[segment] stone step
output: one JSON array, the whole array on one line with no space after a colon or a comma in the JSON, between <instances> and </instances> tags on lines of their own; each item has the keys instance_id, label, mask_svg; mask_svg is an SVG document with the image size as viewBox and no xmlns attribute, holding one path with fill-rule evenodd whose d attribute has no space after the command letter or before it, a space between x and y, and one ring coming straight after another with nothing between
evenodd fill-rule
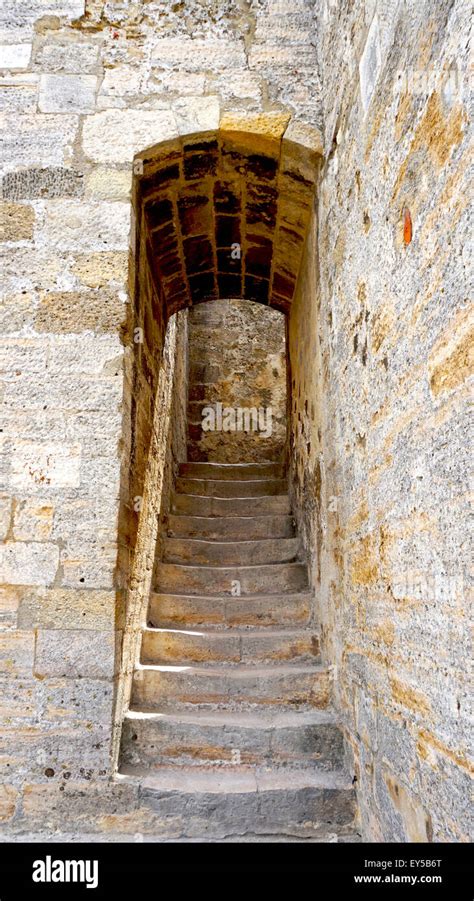
<instances>
[{"instance_id":1,"label":"stone step","mask_svg":"<svg viewBox=\"0 0 474 901\"><path fill-rule=\"evenodd\" d=\"M231 595L231 591L240 591L240 595L249 594L279 594L289 591L295 592L307 588L308 582L306 565L297 561L296 563L266 564L251 566L195 566L172 563L158 563L155 591L190 594Z\"/></svg>"},{"instance_id":2,"label":"stone step","mask_svg":"<svg viewBox=\"0 0 474 901\"><path fill-rule=\"evenodd\" d=\"M230 480L281 479L285 478L285 467L283 463L254 463L224 464L208 462L187 462L181 464L179 468L179 476L195 479Z\"/></svg>"},{"instance_id":3,"label":"stone step","mask_svg":"<svg viewBox=\"0 0 474 901\"><path fill-rule=\"evenodd\" d=\"M149 710L158 709L164 712L170 709L176 710L177 705L205 704L214 706L225 705L231 709L256 705L277 707L286 705L324 708L328 705L330 692L330 677L328 669L318 664L252 666L244 665L197 667L199 666L146 665L138 664L134 672L132 698L132 706Z\"/></svg>"},{"instance_id":4,"label":"stone step","mask_svg":"<svg viewBox=\"0 0 474 901\"><path fill-rule=\"evenodd\" d=\"M232 834L223 836L217 839L208 835L199 839L200 843L214 843L219 840L219 844L230 843L234 844L241 843L262 843L266 844L273 843L281 843L285 844L294 843L302 844L319 843L323 844L334 843L344 844L349 843L362 843L361 834L345 827L342 831L334 832L326 832L318 830L311 834L292 834L275 832L271 834L247 832L243 834ZM196 839L188 837L175 839L180 843L195 843ZM118 835L117 840L123 840ZM145 843L148 838L144 838Z\"/></svg>"},{"instance_id":5,"label":"stone step","mask_svg":"<svg viewBox=\"0 0 474 901\"><path fill-rule=\"evenodd\" d=\"M284 514L278 515L244 516L245 517L233 516L213 517L170 514L168 518L166 533L168 537L182 537L212 540L235 540L244 539L248 540L274 538L285 538L294 536L294 519L289 515Z\"/></svg>"},{"instance_id":6,"label":"stone step","mask_svg":"<svg viewBox=\"0 0 474 901\"><path fill-rule=\"evenodd\" d=\"M174 563L189 563L193 565L229 566L236 565L252 565L293 562L297 559L300 546L299 538L275 539L260 539L245 541L230 541L224 542L182 538L165 538L163 544L163 561Z\"/></svg>"},{"instance_id":7,"label":"stone step","mask_svg":"<svg viewBox=\"0 0 474 901\"><path fill-rule=\"evenodd\" d=\"M179 494L175 492L172 497L171 506L171 513L194 515L205 517L251 517L259 515L290 514L291 510L289 498L287 493L276 495L248 498L237 498L203 497L184 494Z\"/></svg>"},{"instance_id":8,"label":"stone step","mask_svg":"<svg viewBox=\"0 0 474 901\"><path fill-rule=\"evenodd\" d=\"M295 660L314 660L320 655L319 638L313 630L278 629L256 630L240 629L226 629L218 631L192 631L188 629L147 628L142 633L141 663L148 664L226 663L244 663L281 662Z\"/></svg>"},{"instance_id":9,"label":"stone step","mask_svg":"<svg viewBox=\"0 0 474 901\"><path fill-rule=\"evenodd\" d=\"M140 785L140 802L157 816L154 833L178 837L193 836L197 839L211 835L217 840L232 835L283 833L287 836L327 835L329 831L339 834L352 832L355 813L355 795L349 780L340 772L312 772L285 768L270 771L253 768L199 768L163 767L150 771L143 768L123 765L116 778L116 782Z\"/></svg>"},{"instance_id":10,"label":"stone step","mask_svg":"<svg viewBox=\"0 0 474 901\"><path fill-rule=\"evenodd\" d=\"M255 480L227 481L220 479L215 480L177 477L175 489L178 494L185 494L202 497L229 498L239 498L269 496L284 494L287 490L287 482L283 479L268 479L264 478Z\"/></svg>"},{"instance_id":11,"label":"stone step","mask_svg":"<svg viewBox=\"0 0 474 901\"><path fill-rule=\"evenodd\" d=\"M148 615L149 624L156 627L222 627L263 627L264 632L270 626L298 625L303 627L309 622L311 607L311 596L306 592L281 595L249 595L242 597L214 597L198 595L159 593L151 593Z\"/></svg>"},{"instance_id":12,"label":"stone step","mask_svg":"<svg viewBox=\"0 0 474 901\"><path fill-rule=\"evenodd\" d=\"M325 770L341 768L343 761L343 737L332 713L318 710L304 711L263 712L259 709L257 713L200 710L196 712L149 713L139 710L130 710L125 717L122 739L122 762L151 768L168 763L184 766L206 765L233 766L240 764L274 766L288 765L316 767Z\"/></svg>"}]
</instances>

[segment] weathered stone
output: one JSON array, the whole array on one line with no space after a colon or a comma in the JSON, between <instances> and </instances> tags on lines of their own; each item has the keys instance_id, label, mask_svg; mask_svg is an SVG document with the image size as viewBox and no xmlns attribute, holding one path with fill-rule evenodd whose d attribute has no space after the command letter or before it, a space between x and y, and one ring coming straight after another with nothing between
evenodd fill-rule
<instances>
[{"instance_id":1,"label":"weathered stone","mask_svg":"<svg viewBox=\"0 0 474 901\"><path fill-rule=\"evenodd\" d=\"M30 240L33 236L33 231L35 219L35 214L32 207L20 204L9 203L1 204L0 213L1 221L2 225L0 234L1 240L11 241Z\"/></svg>"},{"instance_id":2,"label":"weathered stone","mask_svg":"<svg viewBox=\"0 0 474 901\"><path fill-rule=\"evenodd\" d=\"M40 629L37 634L35 654L34 672L37 677L65 677L73 679L111 679L114 674L115 634L108 631L78 630Z\"/></svg>"},{"instance_id":3,"label":"weathered stone","mask_svg":"<svg viewBox=\"0 0 474 901\"><path fill-rule=\"evenodd\" d=\"M376 85L377 80L381 67L381 53L378 18L376 14L372 21L367 38L366 44L359 64L360 84L361 93L364 110L366 110L369 104Z\"/></svg>"},{"instance_id":4,"label":"weathered stone","mask_svg":"<svg viewBox=\"0 0 474 901\"><path fill-rule=\"evenodd\" d=\"M69 334L56 334L51 341L48 368L50 373L60 376L66 369L71 375L78 374L85 374L98 377L116 377L121 374L123 361L122 354L123 350L120 339L116 332L112 335L105 335L100 333L85 342L82 334L75 337ZM84 454L88 454L88 450L84 445L83 439L87 437L84 428L80 429L77 423L71 425L71 436L75 426L77 430L75 436L80 437ZM108 447L109 455L114 457L114 448ZM99 426L95 437L100 438ZM56 516L55 523L59 522ZM111 515L109 511L105 515Z\"/></svg>"},{"instance_id":5,"label":"weathered stone","mask_svg":"<svg viewBox=\"0 0 474 901\"><path fill-rule=\"evenodd\" d=\"M79 373L73 373L60 377L42 373L33 380L18 379L14 387L7 383L4 399L9 411L15 411L19 416L26 405L38 414L44 409L45 392L49 393L48 398L51 405L57 404L60 397L63 402L62 410L68 411L68 416L86 411L96 413L100 411L115 414L121 395L120 367L109 378L93 379ZM68 440L54 445L51 461L44 454L50 443L46 434L41 442L24 442L24 447L14 444L16 453L18 448L19 458L13 461L11 468L15 479L35 491L40 490L42 474L51 467L54 479L63 479L67 483L66 488L75 488L78 492L81 486L78 481L79 459L81 448ZM40 468L36 465L38 457L34 458L30 472L23 464L27 467L35 451L40 457ZM73 423L71 423L70 438L75 439ZM70 456L72 465L69 474L67 461ZM83 491L88 488L83 484Z\"/></svg>"},{"instance_id":6,"label":"weathered stone","mask_svg":"<svg viewBox=\"0 0 474 901\"><path fill-rule=\"evenodd\" d=\"M74 40L67 34L62 35L60 31L55 39L51 31L46 31L46 37L39 43L35 45L34 60L35 68L49 73L60 72L71 72L83 74L93 72L97 69L99 58L99 47L97 43L91 43L86 40L78 41L76 34Z\"/></svg>"},{"instance_id":7,"label":"weathered stone","mask_svg":"<svg viewBox=\"0 0 474 901\"><path fill-rule=\"evenodd\" d=\"M60 168L30 168L19 172L8 173L3 179L1 189L3 198L15 200L49 198L66 196L67 197L77 197L82 195L84 189L82 173L76 170Z\"/></svg>"},{"instance_id":8,"label":"weathered stone","mask_svg":"<svg viewBox=\"0 0 474 901\"><path fill-rule=\"evenodd\" d=\"M116 334L124 320L125 315L124 304L119 295L119 291L109 291L91 292L54 292L42 294L40 303L35 320L35 328L36 332L65 333L81 333L88 330L93 330L99 333L109 333ZM102 277L98 274L103 271L100 261L96 269L90 266L86 270L86 277L88 281L100 282Z\"/></svg>"},{"instance_id":9,"label":"weathered stone","mask_svg":"<svg viewBox=\"0 0 474 901\"><path fill-rule=\"evenodd\" d=\"M211 132L216 130L219 126L219 99L215 96L208 97L188 97L180 99L173 104L173 110L175 114L177 123L178 131L179 135L185 135L202 132Z\"/></svg>"},{"instance_id":10,"label":"weathered stone","mask_svg":"<svg viewBox=\"0 0 474 901\"><path fill-rule=\"evenodd\" d=\"M49 503L30 499L16 502L14 508L12 535L15 540L24 541L41 541L48 540L51 536L54 507Z\"/></svg>"},{"instance_id":11,"label":"weathered stone","mask_svg":"<svg viewBox=\"0 0 474 901\"><path fill-rule=\"evenodd\" d=\"M77 75L49 74L40 76L39 93L39 108L41 112L50 113L66 112L77 113L84 113L91 112L95 107L95 96L97 84L97 76L89 75Z\"/></svg>"},{"instance_id":12,"label":"weathered stone","mask_svg":"<svg viewBox=\"0 0 474 901\"><path fill-rule=\"evenodd\" d=\"M27 6L20 5L15 7L14 14L9 17L5 24L5 33L20 38L31 38L36 30L58 28L62 17L68 20L74 19L83 15L85 6L84 0L49 0L30 0Z\"/></svg>"},{"instance_id":13,"label":"weathered stone","mask_svg":"<svg viewBox=\"0 0 474 901\"><path fill-rule=\"evenodd\" d=\"M0 738L0 752L3 765L9 769L15 784L21 784L25 778L34 779L41 783L53 782L65 784L66 781L85 778L99 782L103 780L109 766L110 729L106 725L89 723L87 727L90 738L89 748L84 748L83 733L86 724L81 720L74 722L67 721L52 728L50 723L16 725L12 728L4 729Z\"/></svg>"},{"instance_id":14,"label":"weathered stone","mask_svg":"<svg viewBox=\"0 0 474 901\"><path fill-rule=\"evenodd\" d=\"M98 785L85 781L67 782L60 786L57 782L46 784L29 784L25 786L23 801L25 817L30 829L53 831L67 827L76 831L79 823L92 832L100 832L100 821L114 814L124 814L137 808L138 792L137 786L112 784Z\"/></svg>"},{"instance_id":15,"label":"weathered stone","mask_svg":"<svg viewBox=\"0 0 474 901\"><path fill-rule=\"evenodd\" d=\"M26 294L34 290L49 289L55 287L62 261L58 255L47 251L36 251L30 247L26 248L18 248L7 255L3 252L2 259L4 285L7 295L3 298L7 308L14 307L6 312L16 318L15 303L20 307L28 300L28 309L32 309L31 297ZM14 296L18 294L18 299Z\"/></svg>"},{"instance_id":16,"label":"weathered stone","mask_svg":"<svg viewBox=\"0 0 474 901\"><path fill-rule=\"evenodd\" d=\"M15 628L17 625L17 613L23 589L9 585L9 586L0 587L0 630Z\"/></svg>"},{"instance_id":17,"label":"weathered stone","mask_svg":"<svg viewBox=\"0 0 474 901\"><path fill-rule=\"evenodd\" d=\"M83 149L86 156L100 163L112 163L131 162L135 154L161 141L170 139L177 136L178 132L175 118L171 110L164 109L155 111L127 110L113 110L97 113L87 118L83 131Z\"/></svg>"},{"instance_id":18,"label":"weathered stone","mask_svg":"<svg viewBox=\"0 0 474 901\"><path fill-rule=\"evenodd\" d=\"M106 631L115 629L115 608L117 600L115 592L56 589L36 589L29 589L22 594L18 612L18 624L21 629L64 630L81 630Z\"/></svg>"},{"instance_id":19,"label":"weathered stone","mask_svg":"<svg viewBox=\"0 0 474 901\"><path fill-rule=\"evenodd\" d=\"M27 114L20 116L10 113L5 116L4 129L1 140L2 154L6 171L12 171L24 167L62 167L69 161L72 145L76 135L79 124L78 116Z\"/></svg>"},{"instance_id":20,"label":"weathered stone","mask_svg":"<svg viewBox=\"0 0 474 901\"><path fill-rule=\"evenodd\" d=\"M11 519L12 501L10 497L2 496L0 499L0 539L5 540L11 524Z\"/></svg>"},{"instance_id":21,"label":"weathered stone","mask_svg":"<svg viewBox=\"0 0 474 901\"><path fill-rule=\"evenodd\" d=\"M0 714L2 718L2 722L6 722L10 725L14 725L18 723L32 723L37 716L37 697L36 699L37 681L31 675L30 679L23 676L20 678L8 676L0 679Z\"/></svg>"},{"instance_id":22,"label":"weathered stone","mask_svg":"<svg viewBox=\"0 0 474 901\"><path fill-rule=\"evenodd\" d=\"M28 64L30 59L32 47L32 43L25 43L23 44L9 44L0 46L0 68L10 70L24 69L28 68Z\"/></svg>"},{"instance_id":23,"label":"weathered stone","mask_svg":"<svg viewBox=\"0 0 474 901\"><path fill-rule=\"evenodd\" d=\"M105 285L111 282L125 283L128 269L128 254L122 251L118 252L105 252L76 255L75 261L72 267L73 274L77 276L81 283L92 288L101 288Z\"/></svg>"},{"instance_id":24,"label":"weathered stone","mask_svg":"<svg viewBox=\"0 0 474 901\"><path fill-rule=\"evenodd\" d=\"M288 124L290 116L286 113L275 112L251 114L223 111L220 122L220 128L224 136L240 146L247 147L252 150L260 150L277 154L281 138Z\"/></svg>"},{"instance_id":25,"label":"weathered stone","mask_svg":"<svg viewBox=\"0 0 474 901\"><path fill-rule=\"evenodd\" d=\"M105 251L126 250L128 246L128 238L130 226L130 210L128 204L116 202L112 203L100 202L95 203L76 200L59 200L47 205L45 222L42 238L42 244L64 251Z\"/></svg>"},{"instance_id":26,"label":"weathered stone","mask_svg":"<svg viewBox=\"0 0 474 901\"><path fill-rule=\"evenodd\" d=\"M430 356L428 363L430 374L430 387L435 396L459 388L472 373L474 364L474 339L469 311L461 311L457 319L451 326L447 335L442 335Z\"/></svg>"},{"instance_id":27,"label":"weathered stone","mask_svg":"<svg viewBox=\"0 0 474 901\"><path fill-rule=\"evenodd\" d=\"M10 112L26 113L35 112L37 104L38 82L38 77L34 75L26 73L22 75L17 74L0 77L0 111L7 113Z\"/></svg>"},{"instance_id":28,"label":"weathered stone","mask_svg":"<svg viewBox=\"0 0 474 901\"><path fill-rule=\"evenodd\" d=\"M108 168L95 168L90 174L87 179L86 186L86 196L91 199L97 199L111 201L125 201L130 198L132 183L132 172L119 169L116 170Z\"/></svg>"},{"instance_id":29,"label":"weathered stone","mask_svg":"<svg viewBox=\"0 0 474 901\"><path fill-rule=\"evenodd\" d=\"M44 721L52 723L60 723L64 721L81 721L85 723L102 723L110 728L113 704L113 684L102 679L98 680L79 678L50 678L38 681L42 707L42 717Z\"/></svg>"},{"instance_id":30,"label":"weathered stone","mask_svg":"<svg viewBox=\"0 0 474 901\"><path fill-rule=\"evenodd\" d=\"M2 784L0 787L0 821L4 822L10 820L13 816L16 808L16 804L19 793L18 791L8 784Z\"/></svg>"},{"instance_id":31,"label":"weathered stone","mask_svg":"<svg viewBox=\"0 0 474 901\"><path fill-rule=\"evenodd\" d=\"M0 330L3 335L8 335L12 333L19 332L32 322L34 310L33 300L33 296L25 291L24 293L8 295L3 297L0 307Z\"/></svg>"},{"instance_id":32,"label":"weathered stone","mask_svg":"<svg viewBox=\"0 0 474 901\"><path fill-rule=\"evenodd\" d=\"M78 487L80 478L79 473L81 458L81 448L79 444L69 445L49 443L29 442L15 444L15 454L11 464L10 483L16 489L37 492L49 488L59 488Z\"/></svg>"},{"instance_id":33,"label":"weathered stone","mask_svg":"<svg viewBox=\"0 0 474 901\"><path fill-rule=\"evenodd\" d=\"M0 659L3 676L18 677L29 677L32 673L35 643L35 635L33 631L2 631L0 634Z\"/></svg>"},{"instance_id":34,"label":"weathered stone","mask_svg":"<svg viewBox=\"0 0 474 901\"><path fill-rule=\"evenodd\" d=\"M48 585L52 583L56 575L59 561L59 550L57 546L51 543L20 543L8 541L0 548L0 572L2 581L16 585L26 585L31 584Z\"/></svg>"},{"instance_id":35,"label":"weathered stone","mask_svg":"<svg viewBox=\"0 0 474 901\"><path fill-rule=\"evenodd\" d=\"M285 832L284 839L353 838L354 791L341 775L341 734L322 709L305 710L313 676L294 663L300 654L309 670L315 622L321 625L322 656L334 675L330 699L344 728L346 773L355 781L364 838L377 842L469 842L470 832L466 664L470 651L465 621L470 561L467 537L469 425L466 413L471 362L465 286L469 265L469 5L462 0L411 3L271 2L107 3L79 0L15 1L2 20L3 201L16 208L2 250L0 377L2 513L0 616L7 664L0 688L2 758L6 773L0 803L9 837L134 837L198 840ZM209 495L172 493L187 441L187 349L185 309L210 299L217 304L200 326L200 352L190 362L190 456L198 455L203 401L273 404L284 397L271 387L285 382L285 361L266 344L264 305L287 317L288 402L258 458L273 460L278 446L288 461L289 494L245 497L207 477ZM162 633L144 636L154 695L215 692L220 708L140 714L141 739L130 730L127 752L133 771L111 782L151 587L155 576L173 581L171 593L150 594L148 621ZM125 627L120 678L102 673L102 635ZM33 677L30 658L32 629L40 629L44 671L61 672L70 650L75 677ZM219 299L243 298L254 315L247 331L228 315L219 320ZM244 704L244 680L260 703L244 713L227 709L233 693ZM293 553L295 533L302 538L302 561L271 563L267 555ZM205 451L226 460L231 442L214 432ZM206 471L182 470L180 487L201 488ZM303 709L276 711L274 701L294 697ZM233 432L235 459L245 459L245 436ZM289 592L288 573L304 575L303 590ZM226 349L222 364L211 360L213 341ZM168 530L172 539L165 550L183 561L161 563ZM80 678L81 657L98 679ZM256 772L261 755L272 772Z\"/></svg>"},{"instance_id":36,"label":"weathered stone","mask_svg":"<svg viewBox=\"0 0 474 901\"><path fill-rule=\"evenodd\" d=\"M156 43L152 56L152 63L158 67L177 65L182 68L184 61L184 69L191 72L211 70L216 67L216 62L225 58L226 62L226 69L242 68L245 64L244 48L224 40L214 40L208 41L200 39L192 39L187 35L180 38L171 37L159 39Z\"/></svg>"}]
</instances>

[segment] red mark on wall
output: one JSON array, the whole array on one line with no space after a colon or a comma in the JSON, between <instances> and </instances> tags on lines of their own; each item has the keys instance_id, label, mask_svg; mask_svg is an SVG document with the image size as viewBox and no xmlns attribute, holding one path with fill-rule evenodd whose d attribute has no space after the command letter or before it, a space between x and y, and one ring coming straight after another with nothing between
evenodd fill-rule
<instances>
[{"instance_id":1,"label":"red mark on wall","mask_svg":"<svg viewBox=\"0 0 474 901\"><path fill-rule=\"evenodd\" d=\"M412 220L410 212L408 208L404 207L402 212L403 218L403 234L404 244L407 245L411 243L412 237Z\"/></svg>"}]
</instances>

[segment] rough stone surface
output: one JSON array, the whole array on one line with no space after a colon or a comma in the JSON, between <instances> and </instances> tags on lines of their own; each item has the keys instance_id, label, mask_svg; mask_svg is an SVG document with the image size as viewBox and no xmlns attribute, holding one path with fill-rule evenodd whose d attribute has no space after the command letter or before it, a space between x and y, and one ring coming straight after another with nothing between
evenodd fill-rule
<instances>
[{"instance_id":1,"label":"rough stone surface","mask_svg":"<svg viewBox=\"0 0 474 901\"><path fill-rule=\"evenodd\" d=\"M223 623L207 632L169 630L156 616L155 596L152 592L141 644L140 661L134 669L131 703L122 734L120 776L139 784L144 802L163 817L163 830L214 837L249 832L249 818L254 832L276 833L285 825L289 833L316 835L323 821L339 834L349 833L353 824L353 791L341 768L342 737L328 707L330 692L330 673L319 665L319 639L311 628L290 631L280 622L280 629L228 630ZM244 541L243 565L230 572L219 569L219 585L209 559L239 552L240 542L215 542L180 539L180 547L195 548L192 560L186 555L177 570L175 595L189 590L185 572L200 573L203 592L225 594L237 583L246 594L245 573L247 563L255 563L264 545L274 565L263 566L267 580L260 590L263 596L278 583L279 559L290 543L290 558L297 554L297 538ZM179 468L197 481L226 487L245 484L251 497L261 483L269 482L284 469L281 464L217 464L201 462L184 464ZM167 564L157 559L157 590ZM169 559L171 538L162 542L163 560ZM196 545L207 547L205 559L196 559ZM301 564L303 592L306 586L306 569ZM202 599L194 598L194 611L200 610ZM182 805L187 819L186 826L180 822ZM273 609L273 595L267 595L267 606Z\"/></svg>"},{"instance_id":2,"label":"rough stone surface","mask_svg":"<svg viewBox=\"0 0 474 901\"><path fill-rule=\"evenodd\" d=\"M189 312L189 356L188 449L189 459L231 462L278 460L283 458L286 440L286 382L284 317L276 311L265 310L263 315L259 307L242 301L220 301L200 305ZM224 408L262 411L249 421L250 430L224 431L223 427L210 430L203 430L203 409L211 407L216 410L216 403Z\"/></svg>"},{"instance_id":3,"label":"rough stone surface","mask_svg":"<svg viewBox=\"0 0 474 901\"><path fill-rule=\"evenodd\" d=\"M82 113L92 112L95 105L95 95L97 83L97 77L90 75L77 75L49 74L40 76L39 91L39 111L47 113L67 112Z\"/></svg>"},{"instance_id":4,"label":"rough stone surface","mask_svg":"<svg viewBox=\"0 0 474 901\"><path fill-rule=\"evenodd\" d=\"M11 203L1 205L0 212L2 224L1 236L3 240L15 242L22 240L30 240L33 236L33 231L35 216L32 206Z\"/></svg>"},{"instance_id":5,"label":"rough stone surface","mask_svg":"<svg viewBox=\"0 0 474 901\"><path fill-rule=\"evenodd\" d=\"M46 542L6 542L0 549L0 569L2 581L14 585L26 585L30 584L49 585L53 583L57 572L59 561L59 550L55 544Z\"/></svg>"},{"instance_id":6,"label":"rough stone surface","mask_svg":"<svg viewBox=\"0 0 474 901\"><path fill-rule=\"evenodd\" d=\"M35 331L55 334L70 333L81 333L88 330L97 333L111 333L116 334L125 318L124 303L118 296L119 292L107 291L102 290L95 292L61 292L41 293L34 324ZM89 281L102 281L100 276L92 277L90 272L85 278Z\"/></svg>"},{"instance_id":7,"label":"rough stone surface","mask_svg":"<svg viewBox=\"0 0 474 901\"><path fill-rule=\"evenodd\" d=\"M114 650L114 636L109 632L85 630L70 630L49 629L38 631L35 651L34 674L38 677L88 678L93 679L108 678L113 667Z\"/></svg>"},{"instance_id":8,"label":"rough stone surface","mask_svg":"<svg viewBox=\"0 0 474 901\"><path fill-rule=\"evenodd\" d=\"M185 458L187 415L186 314L182 311L204 300L246 298L288 314L288 451L292 508L310 565L310 588L303 594L266 597L151 594L150 611L174 628L223 624L228 628L320 625L323 662L334 669L333 701L344 727L347 768L356 779L362 834L371 840L464 842L470 837L466 667L470 652L466 628L469 575L466 405L472 368L466 284L469 264L469 6L464 0L347 2L192 0L185 4L75 0L20 0L2 10L0 95L2 172L0 346L0 626L9 670L1 676L0 709L6 732L0 779L0 818L9 834L167 835L169 820L156 811L190 799L172 785L160 803L154 786L112 782L156 557L160 559L167 515L227 520L234 517L241 542L244 517L268 517L285 539L290 508L287 496L214 497L171 493L179 465ZM191 821L176 823L176 837L196 838L213 797L203 786ZM87 659L87 633L104 636L107 659ZM70 675L60 674L68 630L74 633L75 660ZM33 631L40 630L44 679L33 676ZM297 820L323 789L314 787L290 807ZM242 822L255 807L251 792L237 806ZM241 245L240 268L227 252L234 242ZM82 647L88 676L79 679ZM271 788L263 802L272 811Z\"/></svg>"},{"instance_id":9,"label":"rough stone surface","mask_svg":"<svg viewBox=\"0 0 474 901\"><path fill-rule=\"evenodd\" d=\"M3 179L1 187L2 196L6 199L17 200L59 197L65 196L70 197L82 196L83 190L83 175L80 171L62 168L38 168L32 167L21 171L8 173Z\"/></svg>"},{"instance_id":10,"label":"rough stone surface","mask_svg":"<svg viewBox=\"0 0 474 901\"><path fill-rule=\"evenodd\" d=\"M90 630L99 631L113 630L115 625L115 608L117 601L115 592L56 589L36 589L28 588L23 591L19 601L18 616L18 625L20 629L67 630Z\"/></svg>"},{"instance_id":11,"label":"rough stone surface","mask_svg":"<svg viewBox=\"0 0 474 901\"><path fill-rule=\"evenodd\" d=\"M144 111L129 109L131 110L107 111L97 113L87 119L84 126L83 139L83 149L86 156L99 163L116 163L131 162L135 154L144 148L176 136L178 132L175 118L170 110Z\"/></svg>"},{"instance_id":12,"label":"rough stone surface","mask_svg":"<svg viewBox=\"0 0 474 901\"><path fill-rule=\"evenodd\" d=\"M325 165L322 169L314 228L290 323L290 359L292 363L292 463L294 508L312 560L311 571L321 619L323 659L336 666L335 699L344 716L350 765L356 774L363 833L374 841L466 841L472 832L465 800L470 768L465 671L469 655L465 621L469 584L467 544L463 532L467 508L467 423L464 416L468 390L468 317L464 291L467 271L468 65L463 39L469 10L464 2L424 4L337 4L320 25L320 55L323 83ZM356 35L346 58L344 40L348 34ZM412 229L406 231L404 209L410 210ZM376 8L379 24L370 23ZM458 73L449 69L455 58Z\"/></svg>"}]
</instances>

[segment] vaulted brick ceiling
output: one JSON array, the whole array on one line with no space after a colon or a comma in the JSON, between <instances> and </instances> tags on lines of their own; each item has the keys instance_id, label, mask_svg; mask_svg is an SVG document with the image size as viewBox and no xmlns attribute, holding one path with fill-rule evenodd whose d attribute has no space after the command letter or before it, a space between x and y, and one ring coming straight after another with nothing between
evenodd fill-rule
<instances>
[{"instance_id":1,"label":"vaulted brick ceiling","mask_svg":"<svg viewBox=\"0 0 474 901\"><path fill-rule=\"evenodd\" d=\"M160 299L166 318L178 310L213 298L243 298L270 305L287 314L293 298L313 201L316 163L310 152L296 145L279 141L267 141L260 136L230 131L192 136L160 145L156 152L141 161L142 171L137 181L135 201L139 233L144 241L155 290Z\"/></svg>"}]
</instances>

